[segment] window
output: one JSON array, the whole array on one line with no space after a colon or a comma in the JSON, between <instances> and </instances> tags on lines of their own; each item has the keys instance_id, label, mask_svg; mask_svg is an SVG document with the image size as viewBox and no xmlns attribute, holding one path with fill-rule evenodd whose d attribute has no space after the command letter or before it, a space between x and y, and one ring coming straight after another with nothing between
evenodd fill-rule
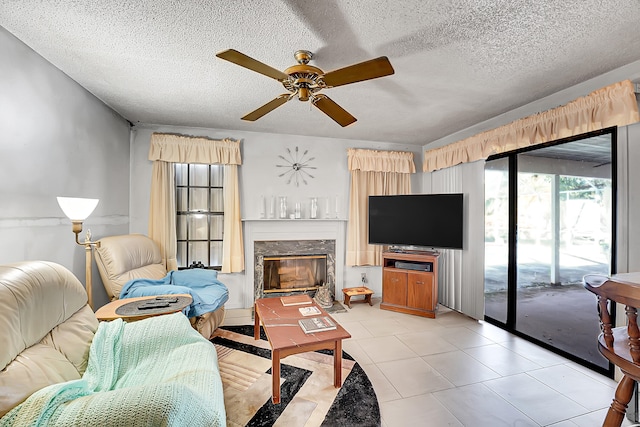
<instances>
[{"instance_id":1,"label":"window","mask_svg":"<svg viewBox=\"0 0 640 427\"><path fill-rule=\"evenodd\" d=\"M175 164L176 199L176 218L177 258L178 268L186 268L195 263L201 263L207 268L221 269L222 263L222 248L224 212L223 193L224 165L188 164Z\"/></svg>"}]
</instances>

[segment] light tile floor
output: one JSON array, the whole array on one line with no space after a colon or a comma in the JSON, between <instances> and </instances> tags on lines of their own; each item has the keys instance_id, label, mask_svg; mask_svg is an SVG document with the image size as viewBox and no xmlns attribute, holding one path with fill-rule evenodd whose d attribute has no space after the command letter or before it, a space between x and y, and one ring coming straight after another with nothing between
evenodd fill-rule
<instances>
[{"instance_id":1,"label":"light tile floor","mask_svg":"<svg viewBox=\"0 0 640 427\"><path fill-rule=\"evenodd\" d=\"M337 313L332 316L351 333L353 338L343 341L343 348L363 367L372 383L379 401L383 427L416 425L437 427L444 426L552 426L556 427L601 426L614 394L616 382L526 341L492 325L474 320L454 311L441 307L435 320L379 309L379 299L374 299L375 305L355 304L344 313ZM227 310L225 325L252 325L251 309ZM626 419L622 426L632 426Z\"/></svg>"}]
</instances>

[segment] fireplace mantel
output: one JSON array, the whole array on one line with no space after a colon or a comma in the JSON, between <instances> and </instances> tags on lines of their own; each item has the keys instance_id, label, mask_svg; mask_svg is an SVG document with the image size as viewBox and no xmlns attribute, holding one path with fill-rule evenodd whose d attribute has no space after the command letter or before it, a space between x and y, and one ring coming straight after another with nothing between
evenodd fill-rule
<instances>
[{"instance_id":1,"label":"fireplace mantel","mask_svg":"<svg viewBox=\"0 0 640 427\"><path fill-rule=\"evenodd\" d=\"M254 305L254 242L259 241L292 240L335 240L335 294L342 295L346 245L346 219L244 219L245 261L245 286L244 295L246 308Z\"/></svg>"}]
</instances>

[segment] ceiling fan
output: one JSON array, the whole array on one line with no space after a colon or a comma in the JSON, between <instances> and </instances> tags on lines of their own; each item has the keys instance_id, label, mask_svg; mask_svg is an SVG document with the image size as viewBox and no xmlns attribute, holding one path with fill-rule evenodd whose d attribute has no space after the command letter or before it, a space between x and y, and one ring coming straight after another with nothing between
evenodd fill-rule
<instances>
[{"instance_id":1,"label":"ceiling fan","mask_svg":"<svg viewBox=\"0 0 640 427\"><path fill-rule=\"evenodd\" d=\"M358 120L328 97L320 92L321 90L353 83L382 77L394 74L394 70L386 56L348 66L343 68L327 72L308 64L313 56L312 52L301 50L296 51L294 56L298 64L290 67L282 72L233 49L229 49L215 54L220 58L231 62L279 81L289 93L282 94L264 105L242 117L242 120L253 121L258 119L297 96L300 101L306 101L310 100L312 104L340 125L344 127Z\"/></svg>"}]
</instances>

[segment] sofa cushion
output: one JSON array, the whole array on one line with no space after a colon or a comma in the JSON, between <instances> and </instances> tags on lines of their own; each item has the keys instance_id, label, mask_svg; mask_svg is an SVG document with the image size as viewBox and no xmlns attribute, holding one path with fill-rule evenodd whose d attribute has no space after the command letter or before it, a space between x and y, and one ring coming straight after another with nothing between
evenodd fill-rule
<instances>
[{"instance_id":1,"label":"sofa cushion","mask_svg":"<svg viewBox=\"0 0 640 427\"><path fill-rule=\"evenodd\" d=\"M86 369L88 350L98 325L95 314L87 304L71 317L51 330L41 341L40 344L54 348L60 353L73 365L81 376Z\"/></svg>"},{"instance_id":2,"label":"sofa cushion","mask_svg":"<svg viewBox=\"0 0 640 427\"><path fill-rule=\"evenodd\" d=\"M80 374L70 362L59 352L49 346L41 344L37 344L28 348L18 355L2 372L0 376L0 417L22 402L35 392L50 385L80 378Z\"/></svg>"},{"instance_id":3,"label":"sofa cushion","mask_svg":"<svg viewBox=\"0 0 640 427\"><path fill-rule=\"evenodd\" d=\"M67 320L87 304L87 296L83 287L78 280L69 270L55 263L43 261L32 261L0 266L0 331L0 346L3 350L0 354L0 370L4 369L15 357L27 348L38 343L54 328ZM94 318L95 330L97 323Z\"/></svg>"},{"instance_id":4,"label":"sofa cushion","mask_svg":"<svg viewBox=\"0 0 640 427\"><path fill-rule=\"evenodd\" d=\"M87 297L83 287L75 276L65 268L57 264L43 261L32 261L0 266L0 354L0 417L35 391L51 384L79 378L85 369L90 345L98 324L92 311L87 304Z\"/></svg>"},{"instance_id":5,"label":"sofa cushion","mask_svg":"<svg viewBox=\"0 0 640 427\"><path fill-rule=\"evenodd\" d=\"M161 279L168 273L162 261L162 257L159 249L155 242L148 237L141 234L130 234L105 237L99 240L100 245L95 252L96 263L108 295L112 300L117 299L124 284L133 279L141 278L156 279Z\"/></svg>"}]
</instances>

